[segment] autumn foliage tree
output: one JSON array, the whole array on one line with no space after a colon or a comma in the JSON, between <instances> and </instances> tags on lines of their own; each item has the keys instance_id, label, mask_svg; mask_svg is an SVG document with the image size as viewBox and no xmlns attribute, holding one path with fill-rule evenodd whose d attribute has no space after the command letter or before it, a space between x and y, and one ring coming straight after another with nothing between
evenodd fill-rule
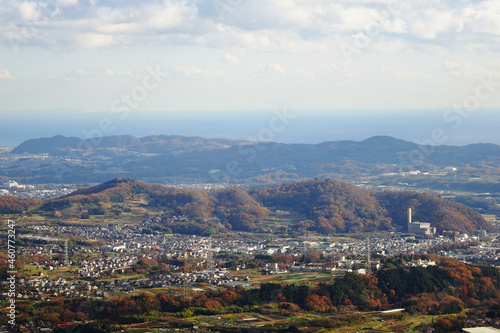
<instances>
[{"instance_id":1,"label":"autumn foliage tree","mask_svg":"<svg viewBox=\"0 0 500 333\"><path fill-rule=\"evenodd\" d=\"M313 311L322 313L331 311L332 309L332 305L331 301L328 297L324 296L320 296L315 294L311 294L313 295L309 295L306 299L306 308Z\"/></svg>"}]
</instances>

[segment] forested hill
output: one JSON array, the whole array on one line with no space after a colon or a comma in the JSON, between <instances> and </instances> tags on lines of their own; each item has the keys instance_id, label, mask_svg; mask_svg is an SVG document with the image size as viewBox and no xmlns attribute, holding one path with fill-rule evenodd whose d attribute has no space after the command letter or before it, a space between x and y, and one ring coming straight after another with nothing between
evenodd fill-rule
<instances>
[{"instance_id":1,"label":"forested hill","mask_svg":"<svg viewBox=\"0 0 500 333\"><path fill-rule=\"evenodd\" d=\"M20 214L31 210L40 206L42 203L41 201L33 199L24 199L16 197L8 196L0 196L0 214Z\"/></svg>"},{"instance_id":2,"label":"forested hill","mask_svg":"<svg viewBox=\"0 0 500 333\"><path fill-rule=\"evenodd\" d=\"M429 222L439 230L452 230L470 233L478 229L494 231L495 227L484 220L480 214L461 204L447 201L434 195L411 192L374 192L340 181L320 179L287 184L269 188L260 188L247 191L241 188L231 188L216 190L189 190L147 183L131 179L117 179L94 187L80 189L69 195L58 199L41 201L14 199L10 197L0 197L0 213L37 213L50 217L70 220L79 219L88 219L93 215L108 215L115 218L132 213L139 214L153 213L160 216L165 227L175 232L186 233L203 234L233 230L255 231L261 229L265 221L286 220L292 231L309 230L324 234L386 230L406 231L406 212L408 207L413 208L415 220Z\"/></svg>"},{"instance_id":3,"label":"forested hill","mask_svg":"<svg viewBox=\"0 0 500 333\"><path fill-rule=\"evenodd\" d=\"M413 221L430 222L432 226L437 227L438 231L449 230L471 233L476 230L481 229L495 232L496 228L488 222L476 211L466 206L454 201L449 201L431 194L414 192L409 191L403 192L397 192L386 191L375 194L380 204L388 210L391 220L400 222L400 226L405 225L407 220L407 209L412 208Z\"/></svg>"},{"instance_id":4,"label":"forested hill","mask_svg":"<svg viewBox=\"0 0 500 333\"><path fill-rule=\"evenodd\" d=\"M27 140L16 147L9 153L14 154L40 154L63 155L76 151L81 150L83 155L96 154L101 154L105 151L111 149L126 149L131 152L167 154L218 149L222 149L242 143L244 141L225 139L210 139L199 137L190 137L175 135L153 135L140 138L130 135L118 135L105 137L86 139L82 139L75 137L68 137L57 135L58 136ZM74 155L82 155L78 153Z\"/></svg>"},{"instance_id":5,"label":"forested hill","mask_svg":"<svg viewBox=\"0 0 500 333\"><path fill-rule=\"evenodd\" d=\"M279 210L291 212L298 216L303 217L303 221L299 222L300 227L315 230L321 233L371 231L379 229L388 230L393 224L385 207L381 206L373 192L357 187L345 182L317 179L316 180L287 184L271 188L261 188L250 191L251 195L265 206L273 210Z\"/></svg>"},{"instance_id":6,"label":"forested hill","mask_svg":"<svg viewBox=\"0 0 500 333\"><path fill-rule=\"evenodd\" d=\"M271 210L276 209L289 211L307 219L298 223L305 227L322 233L367 231L396 229L406 231L408 207L413 209L415 221L429 222L440 231L451 230L470 233L478 229L495 230L495 227L485 220L480 214L466 206L445 200L434 195L415 192L375 192L354 186L345 182L330 180L318 179L296 183L286 184L271 188L261 188L249 191L252 195L267 208Z\"/></svg>"}]
</instances>

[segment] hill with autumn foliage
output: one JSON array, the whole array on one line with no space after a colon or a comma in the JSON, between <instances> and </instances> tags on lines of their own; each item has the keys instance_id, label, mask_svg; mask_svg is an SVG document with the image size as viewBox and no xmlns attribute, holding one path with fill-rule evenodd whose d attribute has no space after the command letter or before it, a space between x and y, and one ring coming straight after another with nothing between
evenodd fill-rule
<instances>
[{"instance_id":1,"label":"hill with autumn foliage","mask_svg":"<svg viewBox=\"0 0 500 333\"><path fill-rule=\"evenodd\" d=\"M471 234L475 230L482 229L496 232L496 228L482 218L481 214L470 208L464 205L454 201L449 201L431 194L408 191L402 192L397 192L386 191L375 194L381 205L387 209L390 217L393 221L398 221L400 227L406 226L407 217L407 209L412 208L413 222L431 222L432 226L437 228L439 232L446 230L453 230Z\"/></svg>"},{"instance_id":2,"label":"hill with autumn foliage","mask_svg":"<svg viewBox=\"0 0 500 333\"><path fill-rule=\"evenodd\" d=\"M478 229L495 231L495 227L484 220L480 214L462 204L448 201L433 195L414 192L374 192L340 181L320 179L286 184L270 188L262 188L247 190L240 188L230 188L214 190L191 190L146 183L131 179L116 179L96 186L80 189L64 197L43 201L29 200L7 197L0 198L0 213L6 214L17 213L36 213L50 217L64 219L88 219L92 216L106 216L117 218L132 214L148 216L152 214L159 217L164 228L169 228L172 232L203 235L232 230L243 231L254 231L262 228L263 222L275 219L279 216L286 216L292 231L314 231L322 234L362 232L370 232L380 230L391 230L406 231L406 208L411 207L414 212L414 220L429 222L440 231L451 230L470 233Z\"/></svg>"},{"instance_id":3,"label":"hill with autumn foliage","mask_svg":"<svg viewBox=\"0 0 500 333\"><path fill-rule=\"evenodd\" d=\"M267 282L247 288L237 287L218 287L200 293L193 288L188 288L179 294L163 288L154 293L144 292L129 294L122 297L98 298L82 297L62 300L19 302L20 315L19 320L23 322L42 320L55 324L80 319L76 327L85 332L104 332L94 328L98 325L124 324L142 322L166 315L169 322L184 323L188 328L194 325L178 320L195 316L222 315L254 311L258 309L268 316L295 317L301 313L315 313L296 323L302 330L280 330L280 332L317 332L322 330L362 324L368 319L362 317L363 312L405 308L405 313L387 313L377 312L378 320L386 320L390 324L391 319L401 320L410 316L438 316L432 323L411 321L416 333L434 328L433 332L461 332L467 318L488 318L494 321L500 319L500 271L493 267L464 264L452 259L426 255L414 258L434 261L437 265L426 267L405 267L411 258L403 254L396 257L382 258L380 270L372 274L359 275L350 273L326 283L295 284ZM155 259L146 259L149 265L157 267L161 264ZM95 315L95 320L86 320L89 313ZM0 254L0 262L6 262L6 256ZM54 332L65 332L64 328L59 328ZM402 332L408 330L400 328L393 331ZM355 312L357 318L347 315Z\"/></svg>"},{"instance_id":4,"label":"hill with autumn foliage","mask_svg":"<svg viewBox=\"0 0 500 333\"><path fill-rule=\"evenodd\" d=\"M296 183L286 184L271 188L259 188L249 192L266 207L276 210L281 210L290 212L298 218L302 219L300 226L323 233L341 232L374 231L378 229L388 230L392 224L387 210L381 206L373 192L357 187L345 182L330 180L318 179Z\"/></svg>"},{"instance_id":5,"label":"hill with autumn foliage","mask_svg":"<svg viewBox=\"0 0 500 333\"><path fill-rule=\"evenodd\" d=\"M210 234L218 231L234 229L251 231L254 227L255 222L267 216L267 210L253 199L245 190L238 188L231 188L214 191L190 190L147 183L130 179L123 179L119 178L93 187L80 189L64 197L44 201L35 211L68 219L81 218L86 219L93 215L107 215L117 217L131 213L142 214L154 213L160 215L164 225L176 233Z\"/></svg>"},{"instance_id":6,"label":"hill with autumn foliage","mask_svg":"<svg viewBox=\"0 0 500 333\"><path fill-rule=\"evenodd\" d=\"M412 208L414 215L414 221L429 222L440 231L449 230L471 233L477 229L496 230L491 224L483 219L479 213L461 204L443 199L431 194L415 192L375 192L360 188L345 182L331 180L318 179L296 183L286 184L271 188L261 188L249 191L252 195L267 208L273 210L279 209L291 212L304 220L298 223L307 229L326 234L334 232L352 232L396 229L402 231L406 231L408 208Z\"/></svg>"},{"instance_id":7,"label":"hill with autumn foliage","mask_svg":"<svg viewBox=\"0 0 500 333\"><path fill-rule=\"evenodd\" d=\"M34 208L39 206L41 203L41 201L33 199L22 199L17 197L9 196L0 196L0 214L21 214Z\"/></svg>"}]
</instances>

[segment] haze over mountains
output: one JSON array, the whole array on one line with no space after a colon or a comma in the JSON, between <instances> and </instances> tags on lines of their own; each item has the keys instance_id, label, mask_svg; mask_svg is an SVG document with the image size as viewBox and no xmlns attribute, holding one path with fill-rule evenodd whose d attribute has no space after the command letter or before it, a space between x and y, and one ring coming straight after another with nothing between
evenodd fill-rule
<instances>
[{"instance_id":1,"label":"haze over mountains","mask_svg":"<svg viewBox=\"0 0 500 333\"><path fill-rule=\"evenodd\" d=\"M87 137L99 130L105 135L133 135L137 137L148 136L152 134L172 134L186 136L219 137L233 139L248 140L252 137L257 137L262 130L270 127L271 120L276 116L276 112L285 112L282 107L277 107L279 111L265 110L261 111L157 112L131 112L127 114L112 112L85 112L76 110L30 111L4 112L0 114L0 146L14 147L29 139L62 135L69 137ZM445 144L458 145L485 142L500 144L500 139L497 134L500 112L494 109L484 109L476 111L466 118L464 114L450 113L445 110L436 109L422 110L409 109L371 110L286 110L290 117L286 126L274 131L272 141L283 143L304 143L315 144L327 141L350 140L359 141L381 134L419 143L431 137L434 130L438 128L443 130L447 136ZM105 119L109 125L102 129L98 126Z\"/></svg>"},{"instance_id":2,"label":"haze over mountains","mask_svg":"<svg viewBox=\"0 0 500 333\"><path fill-rule=\"evenodd\" d=\"M413 170L430 171L450 166L469 169L496 170L500 167L500 146L492 144L475 144L464 146L425 146L386 136L377 136L361 141L336 141L317 144L291 144L191 137L158 135L139 138L129 135L84 139L73 137L56 136L25 141L10 152L11 158L0 166L0 173L27 183L66 183L103 182L115 177L131 177L137 179L159 181L190 179L197 182L224 182L236 180L253 180L257 177L266 177L279 181L329 176L335 174L375 174ZM43 160L35 155L48 154Z\"/></svg>"},{"instance_id":3,"label":"haze over mountains","mask_svg":"<svg viewBox=\"0 0 500 333\"><path fill-rule=\"evenodd\" d=\"M10 154L42 154L47 153L53 155L62 155L67 154L72 151L80 151L82 155L92 154L94 150L101 152L107 149L126 149L132 152L159 154L173 154L191 151L197 151L217 149L223 149L243 142L243 141L223 139L208 139L200 137L166 136L168 135L153 135L141 138L137 138L131 135L120 135L89 139L85 140L77 137L67 137L59 135L49 138L32 139L24 142L12 150Z\"/></svg>"}]
</instances>

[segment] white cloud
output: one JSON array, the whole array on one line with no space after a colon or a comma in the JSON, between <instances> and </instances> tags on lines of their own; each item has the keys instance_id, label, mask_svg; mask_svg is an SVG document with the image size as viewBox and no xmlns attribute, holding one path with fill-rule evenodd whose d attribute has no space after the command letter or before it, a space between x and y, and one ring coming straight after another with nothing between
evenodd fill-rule
<instances>
[{"instance_id":1,"label":"white cloud","mask_svg":"<svg viewBox=\"0 0 500 333\"><path fill-rule=\"evenodd\" d=\"M181 70L182 73L187 77L195 76L199 76L207 72L203 69L199 67L193 66L183 66Z\"/></svg>"},{"instance_id":2,"label":"white cloud","mask_svg":"<svg viewBox=\"0 0 500 333\"><path fill-rule=\"evenodd\" d=\"M381 70L384 76L384 81L401 81L405 82L412 81L417 81L422 78L425 74L420 73L404 68L397 68L393 66L387 65L389 66L382 66Z\"/></svg>"},{"instance_id":3,"label":"white cloud","mask_svg":"<svg viewBox=\"0 0 500 333\"><path fill-rule=\"evenodd\" d=\"M164 45L200 45L212 48L236 48L294 53L299 52L327 52L337 39L365 32L367 28L376 26L377 30L373 37L375 42L383 41L389 43L403 39L410 47L419 45L415 38L438 44L459 44L482 43L491 49L497 47L487 40L487 35L500 36L500 15L499 2L494 0L466 1L451 3L447 0L423 0L405 3L396 11L390 11L390 0L361 0L353 1L341 0L334 2L323 0L259 0L236 2L219 18L211 0L207 4L200 1L182 0L164 0L158 3L151 0L144 0L140 4L128 1L112 3L72 0L57 0L60 7L57 14L48 18L44 17L42 5L34 1L21 3L17 8L12 4L0 7L0 19L3 23L0 29L0 39L8 32L19 35L26 22L43 21L43 29L36 26L36 38L24 39L25 44L54 49L71 49L75 46L85 48L104 48L116 45L152 45L160 43ZM17 10L18 15L12 15L12 10ZM439 37L446 33L446 39Z\"/></svg>"},{"instance_id":4,"label":"white cloud","mask_svg":"<svg viewBox=\"0 0 500 333\"><path fill-rule=\"evenodd\" d=\"M85 48L95 48L108 47L114 44L114 39L112 35L100 34L89 33L85 33L77 36L77 39L80 45Z\"/></svg>"},{"instance_id":5,"label":"white cloud","mask_svg":"<svg viewBox=\"0 0 500 333\"><path fill-rule=\"evenodd\" d=\"M425 39L434 39L438 34L446 31L452 27L453 22L455 22L454 16L451 12L443 11L439 11L433 9L429 10L426 10L423 14L414 24L412 29L414 34L418 37Z\"/></svg>"},{"instance_id":6,"label":"white cloud","mask_svg":"<svg viewBox=\"0 0 500 333\"><path fill-rule=\"evenodd\" d=\"M489 71L485 70L483 66L473 63L469 61L453 61L445 60L443 64L444 64L443 68L445 71L445 76L460 79L475 80L479 77L484 76L489 74Z\"/></svg>"},{"instance_id":7,"label":"white cloud","mask_svg":"<svg viewBox=\"0 0 500 333\"><path fill-rule=\"evenodd\" d=\"M401 39L397 40L393 40L389 41L385 40L378 42L374 45L374 48L377 52L382 53L398 53L405 49L406 45Z\"/></svg>"},{"instance_id":8,"label":"white cloud","mask_svg":"<svg viewBox=\"0 0 500 333\"><path fill-rule=\"evenodd\" d=\"M142 31L144 31L144 27L137 23L118 23L114 24L105 24L101 26L96 27L96 31L100 33L113 35L114 34L133 34L138 33Z\"/></svg>"},{"instance_id":9,"label":"white cloud","mask_svg":"<svg viewBox=\"0 0 500 333\"><path fill-rule=\"evenodd\" d=\"M276 75L283 75L281 76L287 75L287 71L278 63L272 63L270 64L269 64L265 67L264 72L265 73Z\"/></svg>"},{"instance_id":10,"label":"white cloud","mask_svg":"<svg viewBox=\"0 0 500 333\"><path fill-rule=\"evenodd\" d=\"M381 23L381 25L384 31L389 32L397 33L398 34L402 34L407 32L407 23L405 20L398 18L399 19L391 20L386 20Z\"/></svg>"},{"instance_id":11,"label":"white cloud","mask_svg":"<svg viewBox=\"0 0 500 333\"><path fill-rule=\"evenodd\" d=\"M342 8L340 12L340 16L342 20L342 23L344 30L361 30L365 29L367 25L373 22L379 14L376 10L359 6L359 7Z\"/></svg>"},{"instance_id":12,"label":"white cloud","mask_svg":"<svg viewBox=\"0 0 500 333\"><path fill-rule=\"evenodd\" d=\"M12 80L16 78L8 71L10 70L4 69L0 69L0 80Z\"/></svg>"},{"instance_id":13,"label":"white cloud","mask_svg":"<svg viewBox=\"0 0 500 333\"><path fill-rule=\"evenodd\" d=\"M237 56L227 53L224 55L224 59L229 63L234 64L238 64L239 62L239 58Z\"/></svg>"},{"instance_id":14,"label":"white cloud","mask_svg":"<svg viewBox=\"0 0 500 333\"><path fill-rule=\"evenodd\" d=\"M170 39L176 35L185 34L188 40L199 37L196 29L202 22L197 15L197 7L193 4L186 0L165 0L159 3L155 1L147 0L138 4L130 2L115 4L92 3L75 0L57 0L53 7L46 7L43 3L29 2L24 2L17 6L1 6L0 11L0 42L8 42L6 35L13 36L25 36L27 30L30 34L30 38L23 38L23 45L36 45L37 47L71 49L75 46L82 48L100 48L123 44L136 43L155 43L166 37Z\"/></svg>"},{"instance_id":15,"label":"white cloud","mask_svg":"<svg viewBox=\"0 0 500 333\"><path fill-rule=\"evenodd\" d=\"M47 74L49 75L45 75L40 78L44 81L49 81L56 80L59 78L54 74Z\"/></svg>"},{"instance_id":16,"label":"white cloud","mask_svg":"<svg viewBox=\"0 0 500 333\"><path fill-rule=\"evenodd\" d=\"M19 5L18 9L20 16L23 21L34 21L38 20L41 16L39 12L37 3L33 2L24 2Z\"/></svg>"},{"instance_id":17,"label":"white cloud","mask_svg":"<svg viewBox=\"0 0 500 333\"><path fill-rule=\"evenodd\" d=\"M315 74L310 70L300 68L295 70L294 69L293 74L294 76L300 79L307 80L314 80L315 78Z\"/></svg>"},{"instance_id":18,"label":"white cloud","mask_svg":"<svg viewBox=\"0 0 500 333\"><path fill-rule=\"evenodd\" d=\"M197 12L196 7L187 3L187 1L175 1L165 0L163 6L159 7L155 6L150 6L147 8L144 22L150 27L154 29L163 30L181 27L187 24L192 20L196 18Z\"/></svg>"},{"instance_id":19,"label":"white cloud","mask_svg":"<svg viewBox=\"0 0 500 333\"><path fill-rule=\"evenodd\" d=\"M114 71L108 68L107 68L104 73L105 76L114 76L117 74Z\"/></svg>"},{"instance_id":20,"label":"white cloud","mask_svg":"<svg viewBox=\"0 0 500 333\"><path fill-rule=\"evenodd\" d=\"M462 11L460 20L464 29L473 32L500 36L500 4L496 1L486 1L465 7Z\"/></svg>"},{"instance_id":21,"label":"white cloud","mask_svg":"<svg viewBox=\"0 0 500 333\"><path fill-rule=\"evenodd\" d=\"M207 94L199 88L208 82L215 97L218 90L227 94L228 89L254 89L260 100L264 101L273 84L280 81L282 91L289 90L290 99L296 98L294 89L331 92L340 87L346 92L352 88L353 96L359 96L358 84L385 84L414 95L410 86L401 85L405 77L431 92L432 83L447 83L450 96L456 87L454 81L471 81L476 76L495 68L485 66L500 53L500 0L427 0L405 1L397 12L388 9L392 0L283 0L221 1L231 7L219 16L212 0L143 0L139 2L128 0L54 0L59 5L56 15L46 16L43 0L0 0L0 51L2 55L2 67L11 69L27 89L42 78L55 87L60 84L64 88L100 85L104 96L118 94L125 80L141 80L146 65L165 62L166 56L172 85L193 92L193 97ZM23 68L17 64L18 58L11 46L12 35L20 37L18 49L33 65ZM357 48L359 52L352 55L350 64L346 63L341 47L342 41ZM370 98L379 98L378 106L389 102L383 95L373 93L362 103L371 103ZM369 36L366 46L357 46L355 36ZM181 99L173 87L168 93L171 100ZM8 71L1 70L2 79L13 77ZM120 80L102 78L119 74ZM62 85L65 79L74 78L71 84ZM320 102L317 97L312 103L328 103L328 98ZM347 101L350 96L346 93L341 97ZM265 92L258 96L259 88Z\"/></svg>"},{"instance_id":22,"label":"white cloud","mask_svg":"<svg viewBox=\"0 0 500 333\"><path fill-rule=\"evenodd\" d=\"M78 5L79 1L80 0L57 0L58 4L62 7L72 7Z\"/></svg>"},{"instance_id":23,"label":"white cloud","mask_svg":"<svg viewBox=\"0 0 500 333\"><path fill-rule=\"evenodd\" d=\"M218 78L226 76L225 75L224 71L220 70L212 70L192 65L184 65L179 67L175 67L172 71L176 78L187 79L213 79Z\"/></svg>"}]
</instances>

